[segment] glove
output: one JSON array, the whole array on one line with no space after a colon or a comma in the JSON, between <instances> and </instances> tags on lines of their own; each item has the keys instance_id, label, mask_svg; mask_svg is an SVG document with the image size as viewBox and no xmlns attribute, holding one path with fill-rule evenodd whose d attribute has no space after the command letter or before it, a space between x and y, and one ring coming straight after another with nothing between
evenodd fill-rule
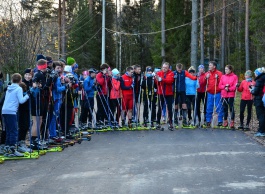
<instances>
[{"instance_id":1,"label":"glove","mask_svg":"<svg viewBox=\"0 0 265 194\"><path fill-rule=\"evenodd\" d=\"M215 74L215 77L217 80L219 76L217 75L219 74Z\"/></svg>"},{"instance_id":2,"label":"glove","mask_svg":"<svg viewBox=\"0 0 265 194\"><path fill-rule=\"evenodd\" d=\"M210 76L210 74L208 73L205 78L208 79Z\"/></svg>"},{"instance_id":3,"label":"glove","mask_svg":"<svg viewBox=\"0 0 265 194\"><path fill-rule=\"evenodd\" d=\"M158 81L161 82L162 80L162 78L160 77L158 77Z\"/></svg>"},{"instance_id":4,"label":"glove","mask_svg":"<svg viewBox=\"0 0 265 194\"><path fill-rule=\"evenodd\" d=\"M157 89L154 89L154 93L158 92L157 91Z\"/></svg>"},{"instance_id":5,"label":"glove","mask_svg":"<svg viewBox=\"0 0 265 194\"><path fill-rule=\"evenodd\" d=\"M131 88L134 88L134 84L133 85L132 83Z\"/></svg>"},{"instance_id":6,"label":"glove","mask_svg":"<svg viewBox=\"0 0 265 194\"><path fill-rule=\"evenodd\" d=\"M236 85L237 89L240 85L240 83L237 83Z\"/></svg>"},{"instance_id":7,"label":"glove","mask_svg":"<svg viewBox=\"0 0 265 194\"><path fill-rule=\"evenodd\" d=\"M174 79L177 79L178 75L176 73L174 76Z\"/></svg>"},{"instance_id":8,"label":"glove","mask_svg":"<svg viewBox=\"0 0 265 194\"><path fill-rule=\"evenodd\" d=\"M29 96L30 97L32 93L29 89L27 92L28 97Z\"/></svg>"}]
</instances>

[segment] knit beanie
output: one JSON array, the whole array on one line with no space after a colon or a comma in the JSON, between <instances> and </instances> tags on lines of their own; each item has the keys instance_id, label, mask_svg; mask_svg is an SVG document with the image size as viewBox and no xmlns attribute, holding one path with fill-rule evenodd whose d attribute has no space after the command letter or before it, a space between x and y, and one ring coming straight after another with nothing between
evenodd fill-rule
<instances>
[{"instance_id":1,"label":"knit beanie","mask_svg":"<svg viewBox=\"0 0 265 194\"><path fill-rule=\"evenodd\" d=\"M246 76L252 77L252 71L251 70L247 70L245 73L245 77Z\"/></svg>"},{"instance_id":2,"label":"knit beanie","mask_svg":"<svg viewBox=\"0 0 265 194\"><path fill-rule=\"evenodd\" d=\"M189 73L195 73L195 69L192 65L188 70Z\"/></svg>"},{"instance_id":3,"label":"knit beanie","mask_svg":"<svg viewBox=\"0 0 265 194\"><path fill-rule=\"evenodd\" d=\"M202 64L198 66L198 70L202 69L200 68L204 69L205 68L204 65L202 65Z\"/></svg>"},{"instance_id":4,"label":"knit beanie","mask_svg":"<svg viewBox=\"0 0 265 194\"><path fill-rule=\"evenodd\" d=\"M112 75L115 76L121 73L117 70L119 69L114 68L112 71Z\"/></svg>"},{"instance_id":5,"label":"knit beanie","mask_svg":"<svg viewBox=\"0 0 265 194\"><path fill-rule=\"evenodd\" d=\"M37 62L38 60L42 59L46 60L46 57L45 56L41 54L37 54L36 59Z\"/></svg>"},{"instance_id":6,"label":"knit beanie","mask_svg":"<svg viewBox=\"0 0 265 194\"><path fill-rule=\"evenodd\" d=\"M66 61L64 59L60 58L59 61L63 62L66 66Z\"/></svg>"},{"instance_id":7,"label":"knit beanie","mask_svg":"<svg viewBox=\"0 0 265 194\"><path fill-rule=\"evenodd\" d=\"M74 64L75 63L75 59L71 57L67 57L67 65L71 65L70 66Z\"/></svg>"},{"instance_id":8,"label":"knit beanie","mask_svg":"<svg viewBox=\"0 0 265 194\"><path fill-rule=\"evenodd\" d=\"M253 72L258 76L264 72L264 68L258 68Z\"/></svg>"},{"instance_id":9,"label":"knit beanie","mask_svg":"<svg viewBox=\"0 0 265 194\"><path fill-rule=\"evenodd\" d=\"M29 73L31 73L31 68L28 68L24 70L24 74Z\"/></svg>"}]
</instances>

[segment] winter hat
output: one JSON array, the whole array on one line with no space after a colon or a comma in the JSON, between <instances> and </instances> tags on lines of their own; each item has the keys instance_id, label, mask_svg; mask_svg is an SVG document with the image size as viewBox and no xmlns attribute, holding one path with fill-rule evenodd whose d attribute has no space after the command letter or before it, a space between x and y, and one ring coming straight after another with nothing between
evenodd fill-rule
<instances>
[{"instance_id":1,"label":"winter hat","mask_svg":"<svg viewBox=\"0 0 265 194\"><path fill-rule=\"evenodd\" d=\"M252 71L251 70L247 70L245 73L245 77L246 76L252 77Z\"/></svg>"},{"instance_id":2,"label":"winter hat","mask_svg":"<svg viewBox=\"0 0 265 194\"><path fill-rule=\"evenodd\" d=\"M67 72L72 73L72 67L70 65L66 65L64 68L64 71Z\"/></svg>"},{"instance_id":3,"label":"winter hat","mask_svg":"<svg viewBox=\"0 0 265 194\"><path fill-rule=\"evenodd\" d=\"M258 76L264 72L264 68L258 68L253 72Z\"/></svg>"},{"instance_id":4,"label":"winter hat","mask_svg":"<svg viewBox=\"0 0 265 194\"><path fill-rule=\"evenodd\" d=\"M59 61L63 62L66 66L66 61L64 59L60 58Z\"/></svg>"},{"instance_id":5,"label":"winter hat","mask_svg":"<svg viewBox=\"0 0 265 194\"><path fill-rule=\"evenodd\" d=\"M28 68L24 70L24 74L29 73L31 73L31 68Z\"/></svg>"},{"instance_id":6,"label":"winter hat","mask_svg":"<svg viewBox=\"0 0 265 194\"><path fill-rule=\"evenodd\" d=\"M146 69L146 72L150 72L151 71L152 73L152 68L150 67Z\"/></svg>"},{"instance_id":7,"label":"winter hat","mask_svg":"<svg viewBox=\"0 0 265 194\"><path fill-rule=\"evenodd\" d=\"M119 69L114 68L112 71L112 75L115 76L121 73L117 70Z\"/></svg>"},{"instance_id":8,"label":"winter hat","mask_svg":"<svg viewBox=\"0 0 265 194\"><path fill-rule=\"evenodd\" d=\"M47 60L46 59L46 57L45 56L41 54L37 54L36 61L37 61L41 59Z\"/></svg>"},{"instance_id":9,"label":"winter hat","mask_svg":"<svg viewBox=\"0 0 265 194\"><path fill-rule=\"evenodd\" d=\"M70 66L74 64L75 63L75 59L71 57L67 57L67 65L71 65Z\"/></svg>"},{"instance_id":10,"label":"winter hat","mask_svg":"<svg viewBox=\"0 0 265 194\"><path fill-rule=\"evenodd\" d=\"M204 65L202 65L202 64L198 66L198 70L202 69L200 68L204 69L205 68Z\"/></svg>"},{"instance_id":11,"label":"winter hat","mask_svg":"<svg viewBox=\"0 0 265 194\"><path fill-rule=\"evenodd\" d=\"M87 71L83 71L82 74L84 76L86 76L90 73Z\"/></svg>"},{"instance_id":12,"label":"winter hat","mask_svg":"<svg viewBox=\"0 0 265 194\"><path fill-rule=\"evenodd\" d=\"M188 70L189 73L195 73L195 69L192 65Z\"/></svg>"},{"instance_id":13,"label":"winter hat","mask_svg":"<svg viewBox=\"0 0 265 194\"><path fill-rule=\"evenodd\" d=\"M96 73L96 71L92 68L87 71L91 74L92 73Z\"/></svg>"}]
</instances>

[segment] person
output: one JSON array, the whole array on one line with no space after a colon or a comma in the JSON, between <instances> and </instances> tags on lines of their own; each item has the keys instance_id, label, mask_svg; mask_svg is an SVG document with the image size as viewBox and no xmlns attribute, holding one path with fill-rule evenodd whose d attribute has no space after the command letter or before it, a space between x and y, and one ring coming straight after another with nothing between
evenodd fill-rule
<instances>
[{"instance_id":1,"label":"person","mask_svg":"<svg viewBox=\"0 0 265 194\"><path fill-rule=\"evenodd\" d=\"M186 94L186 89L185 78L187 77L191 79L191 80L195 80L197 79L196 76L191 75L188 71L183 70L183 66L181 63L177 63L179 64L176 64L176 71L174 71L174 85L173 85L175 93L175 117L174 121L177 126L178 124L178 117L179 105L181 105L182 114L184 119L183 120L183 126L187 126L188 125L186 117L187 113Z\"/></svg>"},{"instance_id":2,"label":"person","mask_svg":"<svg viewBox=\"0 0 265 194\"><path fill-rule=\"evenodd\" d=\"M157 124L156 128L159 129L161 129L160 122L161 118L161 114L164 102L165 103L166 103L168 113L169 129L169 130L173 130L172 117L172 113L173 93L173 89L172 85L174 81L174 74L169 68L170 64L168 62L164 62L166 63L163 63L161 71L159 71L156 75L157 92L158 96L158 105L157 120Z\"/></svg>"},{"instance_id":3,"label":"person","mask_svg":"<svg viewBox=\"0 0 265 194\"><path fill-rule=\"evenodd\" d=\"M238 82L238 78L236 74L234 74L233 69L234 68L230 65L226 65L225 68L225 76L224 74L221 78L218 86L221 90L221 96L222 100L221 100L223 108L223 127L228 127L228 119L227 121L228 113L228 109L229 109L231 117L230 125L229 127L233 129L235 128L234 123L235 117L235 113L234 102L236 91L236 86Z\"/></svg>"},{"instance_id":4,"label":"person","mask_svg":"<svg viewBox=\"0 0 265 194\"><path fill-rule=\"evenodd\" d=\"M197 75L198 83L197 93L196 106L196 110L198 118L199 124L199 126L201 126L205 123L206 119L205 115L206 113L206 106L207 102L206 87L205 76L206 76L205 71L204 65L200 65L198 68L198 72L199 71ZM201 101L203 105L203 114L204 118L202 122L201 113Z\"/></svg>"},{"instance_id":5,"label":"person","mask_svg":"<svg viewBox=\"0 0 265 194\"><path fill-rule=\"evenodd\" d=\"M105 125L105 120L108 120L109 122L110 117L108 104L109 104L107 100L108 100L108 95L110 83L110 78L108 75L108 71L109 65L105 63L100 66L100 72L96 75L96 79L97 87L96 86L97 92L96 98L97 104L97 108L96 118L98 122L97 123L98 126Z\"/></svg>"},{"instance_id":6,"label":"person","mask_svg":"<svg viewBox=\"0 0 265 194\"><path fill-rule=\"evenodd\" d=\"M133 118L135 123L139 123L140 110L141 96L142 92L141 91L143 77L141 73L141 66L136 64L133 68L134 68L133 80L134 86L133 92L134 92L134 101L133 110Z\"/></svg>"},{"instance_id":7,"label":"person","mask_svg":"<svg viewBox=\"0 0 265 194\"><path fill-rule=\"evenodd\" d=\"M89 75L85 78L83 85L85 94L84 109L83 111L82 109L82 118L81 122L86 124L87 122L87 117L89 122L88 125L89 128L92 128L92 122L94 106L94 98L96 87L95 89L96 80L95 82L96 73L93 69L89 69L88 71Z\"/></svg>"},{"instance_id":8,"label":"person","mask_svg":"<svg viewBox=\"0 0 265 194\"><path fill-rule=\"evenodd\" d=\"M60 114L60 110L62 102L62 92L66 90L65 81L61 76L62 74L63 69L62 64L58 61L54 61L53 63L55 72L57 72L57 76L54 78L54 82L52 90L53 106L53 112L49 128L49 131L50 139L53 140L58 136L56 132L57 126L57 122L59 122Z\"/></svg>"},{"instance_id":9,"label":"person","mask_svg":"<svg viewBox=\"0 0 265 194\"><path fill-rule=\"evenodd\" d=\"M50 87L52 82L52 78L48 76L47 75L46 70L47 72L47 61L43 59L41 59L37 61L37 67L38 71L34 74L32 81L32 86L31 90L32 94L31 101L31 111L33 123L31 133L31 149L35 150L42 149L47 149L47 146L41 144L40 139L41 138L40 133L42 133L42 139L47 138L47 133L46 127L49 126L49 120L47 116L50 95ZM44 136L45 131L46 133ZM45 120L48 119L47 121Z\"/></svg>"},{"instance_id":10,"label":"person","mask_svg":"<svg viewBox=\"0 0 265 194\"><path fill-rule=\"evenodd\" d=\"M31 126L30 125L30 106L29 101L31 100L29 100L24 103L19 105L18 112L18 126L19 130L18 135L18 151L23 153L26 152L31 152L32 150L26 146L25 142L27 133L29 130ZM23 96L25 96L32 86L32 79L31 68L27 68L24 72L24 80L23 78L22 83L19 84L23 91Z\"/></svg>"},{"instance_id":11,"label":"person","mask_svg":"<svg viewBox=\"0 0 265 194\"><path fill-rule=\"evenodd\" d=\"M250 129L249 126L251 119L252 113L253 97L251 93L250 92L249 88L251 88L255 86L255 82L256 81L252 80L252 72L251 70L247 70L245 73L245 80L242 81L238 87L237 91L242 93L241 97L240 106L240 124L238 128L239 129L245 130L247 131ZM244 115L245 109L247 106L247 121L245 126L244 124Z\"/></svg>"},{"instance_id":12,"label":"person","mask_svg":"<svg viewBox=\"0 0 265 194\"><path fill-rule=\"evenodd\" d=\"M85 109L86 101L86 94L84 90L84 80L89 76L89 72L88 71L84 69L82 72L82 74L79 79L79 89L78 93L80 96L80 104L81 108L80 112L81 110L79 121L79 125L81 129L85 129L87 124L88 112L86 111L89 111ZM92 126L88 126L91 128L92 128Z\"/></svg>"},{"instance_id":13,"label":"person","mask_svg":"<svg viewBox=\"0 0 265 194\"><path fill-rule=\"evenodd\" d=\"M194 115L194 119L193 123L195 127L196 121L196 116L198 116L194 113L195 111L195 101L197 86L198 88L197 80L193 80L188 77L185 77L186 96L186 101L185 101L187 105L188 112L188 116L189 122L188 120L188 125L191 125L192 117L192 109L193 111ZM195 70L193 66L192 66L188 69L188 73L189 73L194 76L195 76Z\"/></svg>"},{"instance_id":14,"label":"person","mask_svg":"<svg viewBox=\"0 0 265 194\"><path fill-rule=\"evenodd\" d=\"M146 70L146 74L144 78L142 86L144 90L143 95L143 100L144 108L143 113L144 127L147 127L147 123L149 122L149 114L151 114L151 127L154 127L154 123L156 120L156 111L157 93L157 86L154 80L154 74L151 67L147 65Z\"/></svg>"},{"instance_id":15,"label":"person","mask_svg":"<svg viewBox=\"0 0 265 194\"><path fill-rule=\"evenodd\" d=\"M126 69L126 73L121 77L120 82L122 93L122 126L125 126L125 120L126 122L125 114L127 115L128 119L128 126L131 127L132 119L133 100L133 77L132 79L133 73L133 68L131 67L127 67Z\"/></svg>"},{"instance_id":16,"label":"person","mask_svg":"<svg viewBox=\"0 0 265 194\"><path fill-rule=\"evenodd\" d=\"M250 92L254 95L254 105L256 109L256 113L259 123L259 125L257 133L254 135L257 137L264 137L265 135L265 107L264 107L262 99L264 94L265 73L265 68L263 67L261 68L257 68L254 72L256 79L255 77L255 82L256 82L255 86L250 88Z\"/></svg>"},{"instance_id":17,"label":"person","mask_svg":"<svg viewBox=\"0 0 265 194\"><path fill-rule=\"evenodd\" d=\"M111 120L114 126L117 127L119 126L119 122L121 113L121 95L120 78L120 72L116 68L112 70L112 81L111 79L112 87L110 93L110 102L111 116ZM115 114L116 111L116 117L114 116Z\"/></svg>"},{"instance_id":18,"label":"person","mask_svg":"<svg viewBox=\"0 0 265 194\"><path fill-rule=\"evenodd\" d=\"M24 103L29 99L29 95L27 94L23 97L23 92L21 87L18 85L21 83L22 79L21 75L17 73L16 73L11 76L12 84L8 86L5 99L2 110L2 116L4 121L6 132L6 141L4 149L5 151L5 156L12 157L23 157L24 155L16 150L16 147L18 136L17 113L19 104L23 104Z\"/></svg>"},{"instance_id":19,"label":"person","mask_svg":"<svg viewBox=\"0 0 265 194\"><path fill-rule=\"evenodd\" d=\"M218 71L217 68L217 63L214 61L210 61L209 64L209 70L206 74L205 78L205 82L207 86L207 100L206 117L207 127L210 127L211 125L212 115L215 108L216 108L216 112L218 113L218 126L222 126L223 124L223 115L221 99L221 90L218 86L221 78L222 76L222 72Z\"/></svg>"}]
</instances>

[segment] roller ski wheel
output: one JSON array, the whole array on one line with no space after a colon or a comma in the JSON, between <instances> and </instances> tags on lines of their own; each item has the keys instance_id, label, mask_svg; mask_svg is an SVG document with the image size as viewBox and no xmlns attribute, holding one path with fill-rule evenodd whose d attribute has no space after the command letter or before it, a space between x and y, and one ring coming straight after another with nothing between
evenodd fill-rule
<instances>
[{"instance_id":1,"label":"roller ski wheel","mask_svg":"<svg viewBox=\"0 0 265 194\"><path fill-rule=\"evenodd\" d=\"M4 160L0 158L0 164L3 164L4 162Z\"/></svg>"},{"instance_id":2,"label":"roller ski wheel","mask_svg":"<svg viewBox=\"0 0 265 194\"><path fill-rule=\"evenodd\" d=\"M91 135L88 135L87 138L88 141L91 141L91 137L92 139Z\"/></svg>"}]
</instances>

